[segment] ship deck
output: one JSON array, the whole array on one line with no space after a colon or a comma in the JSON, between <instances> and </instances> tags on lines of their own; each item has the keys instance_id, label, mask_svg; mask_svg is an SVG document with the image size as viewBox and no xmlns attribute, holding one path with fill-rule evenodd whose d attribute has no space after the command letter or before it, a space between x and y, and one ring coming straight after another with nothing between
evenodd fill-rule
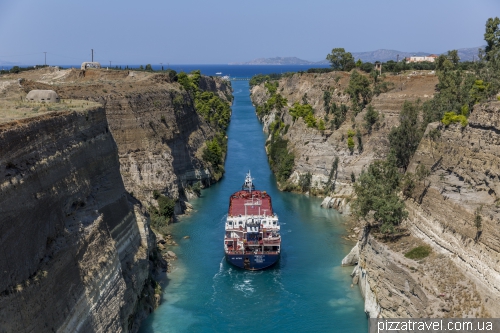
<instances>
[{"instance_id":1,"label":"ship deck","mask_svg":"<svg viewBox=\"0 0 500 333\"><path fill-rule=\"evenodd\" d=\"M246 215L265 215L269 216L273 215L272 205L271 201L271 197L264 191L255 190L251 192L244 190L239 191L230 196L230 202L228 214L231 216Z\"/></svg>"}]
</instances>

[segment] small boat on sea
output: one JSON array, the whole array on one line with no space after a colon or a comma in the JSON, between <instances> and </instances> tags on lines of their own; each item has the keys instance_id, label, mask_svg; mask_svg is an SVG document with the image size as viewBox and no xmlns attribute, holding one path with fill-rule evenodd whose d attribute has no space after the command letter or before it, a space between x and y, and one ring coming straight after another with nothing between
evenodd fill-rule
<instances>
[{"instance_id":1,"label":"small boat on sea","mask_svg":"<svg viewBox=\"0 0 500 333\"><path fill-rule=\"evenodd\" d=\"M222 75L222 72L216 72L216 75Z\"/></svg>"},{"instance_id":2,"label":"small boat on sea","mask_svg":"<svg viewBox=\"0 0 500 333\"><path fill-rule=\"evenodd\" d=\"M238 267L248 270L260 270L271 266L278 262L280 257L281 245L280 224L277 216L274 212L272 206L271 198L266 191L256 190L249 170L241 190L234 193L230 196L228 216L225 225L225 234L224 243L225 257L228 262Z\"/></svg>"}]
</instances>

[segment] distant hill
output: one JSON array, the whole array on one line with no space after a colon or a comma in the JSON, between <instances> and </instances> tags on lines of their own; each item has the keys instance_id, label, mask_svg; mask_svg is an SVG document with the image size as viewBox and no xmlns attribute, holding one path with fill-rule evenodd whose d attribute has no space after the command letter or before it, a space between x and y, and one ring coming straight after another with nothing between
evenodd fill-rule
<instances>
[{"instance_id":1,"label":"distant hill","mask_svg":"<svg viewBox=\"0 0 500 333\"><path fill-rule=\"evenodd\" d=\"M405 57L416 56L422 56L432 54L441 54L446 52L439 53L425 52L408 52L393 50L379 49L379 50L364 52L352 52L353 57L357 60L360 59L364 62L373 62L378 61L385 62L389 60L397 60L399 54L399 60ZM305 60L295 57L276 57L272 58L259 58L248 62L236 63L229 63L229 65L326 65L330 63L325 59L317 62ZM475 47L471 48L467 48L457 49L459 56L462 61L472 61L473 59L477 59L478 49L481 47Z\"/></svg>"}]
</instances>

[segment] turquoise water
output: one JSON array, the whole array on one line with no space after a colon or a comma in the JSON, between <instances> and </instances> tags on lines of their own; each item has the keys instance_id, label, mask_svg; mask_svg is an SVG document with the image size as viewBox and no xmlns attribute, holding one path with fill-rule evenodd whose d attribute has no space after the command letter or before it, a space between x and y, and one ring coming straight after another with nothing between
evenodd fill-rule
<instances>
[{"instance_id":1,"label":"turquoise water","mask_svg":"<svg viewBox=\"0 0 500 333\"><path fill-rule=\"evenodd\" d=\"M349 274L353 268L340 268L340 262L353 246L340 238L346 232L339 215L333 210L320 209L320 199L278 191L265 154L265 138L250 101L248 81L234 81L233 85L235 98L232 118L228 131L228 152L223 180L202 192L202 197L192 202L196 212L171 226L171 232L180 245L172 248L179 258L164 290L163 303L142 325L140 333L180 332L367 332L367 320L363 310L363 301L357 287L351 288ZM240 188L250 168L256 188L268 191L272 197L274 209L280 218L282 234L282 260L273 268L264 271L252 272L237 269L226 263L223 257L224 220L226 216L230 194Z\"/></svg>"}]
</instances>

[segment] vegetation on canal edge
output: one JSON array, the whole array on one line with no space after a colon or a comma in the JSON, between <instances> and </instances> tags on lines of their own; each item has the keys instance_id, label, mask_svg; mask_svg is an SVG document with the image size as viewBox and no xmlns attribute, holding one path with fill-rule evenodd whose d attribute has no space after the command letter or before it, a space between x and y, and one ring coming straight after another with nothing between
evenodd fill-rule
<instances>
[{"instance_id":1,"label":"vegetation on canal edge","mask_svg":"<svg viewBox=\"0 0 500 333\"><path fill-rule=\"evenodd\" d=\"M161 233L166 233L165 227L171 222L174 215L174 211L176 200L168 197L162 194L159 191L155 190L153 192L153 197L157 203L157 208L153 205L149 206L148 212L149 211L151 223L151 227Z\"/></svg>"},{"instance_id":2,"label":"vegetation on canal edge","mask_svg":"<svg viewBox=\"0 0 500 333\"><path fill-rule=\"evenodd\" d=\"M432 251L430 247L431 246L419 246L414 248L405 254L405 257L411 259L417 260L422 259L428 256L431 252Z\"/></svg>"},{"instance_id":3,"label":"vegetation on canal edge","mask_svg":"<svg viewBox=\"0 0 500 333\"><path fill-rule=\"evenodd\" d=\"M201 73L198 69L188 74L182 72L177 75L177 80L180 84L193 100L196 111L218 131L214 138L206 141L205 146L202 152L202 157L205 162L209 163L213 177L217 180L221 178L224 172L224 159L227 149L227 139L225 132L230 120L231 112L230 105L213 92L200 90L199 86L201 78Z\"/></svg>"}]
</instances>

